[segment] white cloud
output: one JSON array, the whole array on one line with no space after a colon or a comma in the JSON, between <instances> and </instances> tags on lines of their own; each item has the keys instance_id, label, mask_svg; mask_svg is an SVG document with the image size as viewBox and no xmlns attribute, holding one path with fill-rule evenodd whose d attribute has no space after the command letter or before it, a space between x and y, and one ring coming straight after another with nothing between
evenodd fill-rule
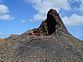
<instances>
[{"instance_id":1,"label":"white cloud","mask_svg":"<svg viewBox=\"0 0 83 62\"><path fill-rule=\"evenodd\" d=\"M70 8L68 1L69 0L28 0L26 1L30 1L35 9L37 10L37 14L34 15L33 18L34 21L43 20L45 19L47 12L50 8L55 8L58 12L61 8L68 9Z\"/></svg>"},{"instance_id":2,"label":"white cloud","mask_svg":"<svg viewBox=\"0 0 83 62\"><path fill-rule=\"evenodd\" d=\"M67 16L62 18L64 23L67 25L83 25L83 19L82 21L83 15L73 14L71 15L73 16L67 17ZM74 2L80 2L80 7L76 9L80 11L79 12L83 11L83 0L70 0L71 2L74 1L72 2L76 1Z\"/></svg>"},{"instance_id":3,"label":"white cloud","mask_svg":"<svg viewBox=\"0 0 83 62\"><path fill-rule=\"evenodd\" d=\"M6 5L2 4L0 4L0 20L10 20L15 18L10 15L9 14L9 9Z\"/></svg>"},{"instance_id":4,"label":"white cloud","mask_svg":"<svg viewBox=\"0 0 83 62\"><path fill-rule=\"evenodd\" d=\"M3 33L5 32L0 32L0 38L8 37L10 35L5 33Z\"/></svg>"},{"instance_id":5,"label":"white cloud","mask_svg":"<svg viewBox=\"0 0 83 62\"><path fill-rule=\"evenodd\" d=\"M2 32L0 32L0 37L3 36L7 35L6 34Z\"/></svg>"},{"instance_id":6,"label":"white cloud","mask_svg":"<svg viewBox=\"0 0 83 62\"><path fill-rule=\"evenodd\" d=\"M5 33L0 32L0 35L3 35Z\"/></svg>"},{"instance_id":7,"label":"white cloud","mask_svg":"<svg viewBox=\"0 0 83 62\"><path fill-rule=\"evenodd\" d=\"M83 0L80 0L81 4L80 5L80 9L79 7L80 11L83 11Z\"/></svg>"},{"instance_id":8,"label":"white cloud","mask_svg":"<svg viewBox=\"0 0 83 62\"><path fill-rule=\"evenodd\" d=\"M6 15L0 15L0 20L11 20L15 18L13 17L12 17L8 14L4 14Z\"/></svg>"},{"instance_id":9,"label":"white cloud","mask_svg":"<svg viewBox=\"0 0 83 62\"><path fill-rule=\"evenodd\" d=\"M0 16L1 14L5 14L9 13L9 10L7 6L2 4L0 4Z\"/></svg>"},{"instance_id":10,"label":"white cloud","mask_svg":"<svg viewBox=\"0 0 83 62\"><path fill-rule=\"evenodd\" d=\"M34 15L32 20L31 18L30 21L37 21L41 20L41 21L45 19L47 12L50 8L54 8L55 9L59 12L60 9L62 8L66 10L70 10L71 8L69 3L68 0L26 0L32 3L33 7L37 12L38 13ZM67 25L78 25L83 24L83 19L82 21L83 16L78 15L76 14L72 14L72 16L68 17L67 16L62 18L64 23ZM79 9L81 11L83 11L83 0L75 0L77 2L81 1L79 2L81 2L80 7L81 8L76 8ZM72 0L70 0L72 1L74 0ZM75 10L76 10L76 9L75 9Z\"/></svg>"},{"instance_id":11,"label":"white cloud","mask_svg":"<svg viewBox=\"0 0 83 62\"><path fill-rule=\"evenodd\" d=\"M63 22L67 25L82 25L83 23L83 19L82 21L83 16L77 15L78 14L74 14L70 17L64 17L62 18Z\"/></svg>"},{"instance_id":12,"label":"white cloud","mask_svg":"<svg viewBox=\"0 0 83 62\"><path fill-rule=\"evenodd\" d=\"M24 23L28 22L25 20L20 21L23 23Z\"/></svg>"}]
</instances>

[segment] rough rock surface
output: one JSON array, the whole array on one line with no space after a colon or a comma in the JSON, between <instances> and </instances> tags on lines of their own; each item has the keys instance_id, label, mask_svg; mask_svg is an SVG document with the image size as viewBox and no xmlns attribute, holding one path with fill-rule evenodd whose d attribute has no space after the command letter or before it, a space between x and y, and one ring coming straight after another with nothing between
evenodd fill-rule
<instances>
[{"instance_id":1,"label":"rough rock surface","mask_svg":"<svg viewBox=\"0 0 83 62\"><path fill-rule=\"evenodd\" d=\"M20 35L11 35L10 37L3 39L0 40L0 62L83 62L83 42L79 40L74 37L68 32L61 19L59 15L56 10L52 9L50 9L47 14L47 19L43 21L39 27L35 29L30 30Z\"/></svg>"}]
</instances>

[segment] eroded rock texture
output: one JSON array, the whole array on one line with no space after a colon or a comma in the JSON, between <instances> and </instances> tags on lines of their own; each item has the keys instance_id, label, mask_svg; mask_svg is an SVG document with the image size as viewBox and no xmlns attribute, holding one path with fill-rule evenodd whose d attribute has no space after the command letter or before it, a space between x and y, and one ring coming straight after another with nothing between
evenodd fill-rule
<instances>
[{"instance_id":1,"label":"eroded rock texture","mask_svg":"<svg viewBox=\"0 0 83 62\"><path fill-rule=\"evenodd\" d=\"M47 14L47 19L43 21L39 27L35 29L30 30L20 35L12 35L9 37L5 39L1 39L0 42L0 62L83 62L83 42L79 40L74 37L68 32L61 19L59 15L56 10L52 9L50 9Z\"/></svg>"}]
</instances>

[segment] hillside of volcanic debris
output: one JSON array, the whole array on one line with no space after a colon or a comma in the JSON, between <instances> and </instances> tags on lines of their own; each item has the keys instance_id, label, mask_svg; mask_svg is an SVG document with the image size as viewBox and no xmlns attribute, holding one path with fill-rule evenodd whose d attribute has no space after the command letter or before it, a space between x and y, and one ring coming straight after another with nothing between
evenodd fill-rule
<instances>
[{"instance_id":1,"label":"hillside of volcanic debris","mask_svg":"<svg viewBox=\"0 0 83 62\"><path fill-rule=\"evenodd\" d=\"M47 17L41 24L38 28L30 30L20 35L11 34L13 35L11 35L7 38L3 39L0 40L0 62L83 62L83 42L73 36L68 32L59 15L55 9L50 9L47 14Z\"/></svg>"}]
</instances>

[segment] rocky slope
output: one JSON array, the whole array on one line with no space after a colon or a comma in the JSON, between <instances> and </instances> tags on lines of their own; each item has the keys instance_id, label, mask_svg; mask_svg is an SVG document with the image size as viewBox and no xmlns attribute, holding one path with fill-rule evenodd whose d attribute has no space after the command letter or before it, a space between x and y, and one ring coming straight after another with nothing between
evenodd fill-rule
<instances>
[{"instance_id":1,"label":"rocky slope","mask_svg":"<svg viewBox=\"0 0 83 62\"><path fill-rule=\"evenodd\" d=\"M52 9L50 9L47 14L47 19L43 21L39 27L35 29L30 30L20 35L12 35L9 37L5 39L2 40L4 41L0 40L0 62L83 62L83 44L79 41L81 40L79 40L74 37L68 32L61 19L59 15L56 10Z\"/></svg>"}]
</instances>

